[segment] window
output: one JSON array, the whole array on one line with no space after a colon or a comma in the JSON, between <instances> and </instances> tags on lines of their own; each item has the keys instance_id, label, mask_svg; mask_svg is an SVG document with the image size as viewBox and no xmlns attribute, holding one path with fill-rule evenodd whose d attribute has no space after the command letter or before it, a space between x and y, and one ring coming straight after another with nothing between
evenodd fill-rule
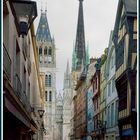
<instances>
[{"instance_id":1,"label":"window","mask_svg":"<svg viewBox=\"0 0 140 140\"><path fill-rule=\"evenodd\" d=\"M118 124L118 101L117 99L116 104L115 111L116 109L115 114L115 124Z\"/></svg>"},{"instance_id":2,"label":"window","mask_svg":"<svg viewBox=\"0 0 140 140\"><path fill-rule=\"evenodd\" d=\"M44 55L47 55L47 47L45 47L44 51Z\"/></svg>"},{"instance_id":3,"label":"window","mask_svg":"<svg viewBox=\"0 0 140 140\"><path fill-rule=\"evenodd\" d=\"M40 46L39 51L39 55L42 55L42 48Z\"/></svg>"},{"instance_id":4,"label":"window","mask_svg":"<svg viewBox=\"0 0 140 140\"><path fill-rule=\"evenodd\" d=\"M49 101L52 101L52 92L50 90L49 95Z\"/></svg>"},{"instance_id":5,"label":"window","mask_svg":"<svg viewBox=\"0 0 140 140\"><path fill-rule=\"evenodd\" d=\"M23 90L26 94L26 70L24 66L23 73Z\"/></svg>"},{"instance_id":6,"label":"window","mask_svg":"<svg viewBox=\"0 0 140 140\"><path fill-rule=\"evenodd\" d=\"M111 80L108 85L108 98L111 94Z\"/></svg>"},{"instance_id":7,"label":"window","mask_svg":"<svg viewBox=\"0 0 140 140\"><path fill-rule=\"evenodd\" d=\"M13 61L17 63L15 63L16 67L15 65L16 69L16 75L17 73L19 77L20 75L20 50L17 40L16 43L16 60Z\"/></svg>"},{"instance_id":8,"label":"window","mask_svg":"<svg viewBox=\"0 0 140 140\"><path fill-rule=\"evenodd\" d=\"M39 56L39 60L41 64L42 62L42 56Z\"/></svg>"},{"instance_id":9,"label":"window","mask_svg":"<svg viewBox=\"0 0 140 140\"><path fill-rule=\"evenodd\" d=\"M51 75L49 75L49 87L51 87Z\"/></svg>"},{"instance_id":10,"label":"window","mask_svg":"<svg viewBox=\"0 0 140 140\"><path fill-rule=\"evenodd\" d=\"M111 120L110 115L110 106L108 106L108 113L107 117L108 115L107 119L108 121L107 122L109 128L110 126L110 118Z\"/></svg>"},{"instance_id":11,"label":"window","mask_svg":"<svg viewBox=\"0 0 140 140\"><path fill-rule=\"evenodd\" d=\"M46 75L45 78L45 85L47 88L48 82L48 75Z\"/></svg>"},{"instance_id":12,"label":"window","mask_svg":"<svg viewBox=\"0 0 140 140\"><path fill-rule=\"evenodd\" d=\"M111 126L113 126L114 122L114 103L112 103L111 108Z\"/></svg>"},{"instance_id":13,"label":"window","mask_svg":"<svg viewBox=\"0 0 140 140\"><path fill-rule=\"evenodd\" d=\"M47 98L45 98L47 102L48 98L47 96L48 96L47 91L46 90L45 92L45 96Z\"/></svg>"},{"instance_id":14,"label":"window","mask_svg":"<svg viewBox=\"0 0 140 140\"><path fill-rule=\"evenodd\" d=\"M112 92L116 91L115 90L115 77L112 81Z\"/></svg>"},{"instance_id":15,"label":"window","mask_svg":"<svg viewBox=\"0 0 140 140\"><path fill-rule=\"evenodd\" d=\"M50 47L49 50L48 54L51 55L52 55L52 49Z\"/></svg>"}]
</instances>

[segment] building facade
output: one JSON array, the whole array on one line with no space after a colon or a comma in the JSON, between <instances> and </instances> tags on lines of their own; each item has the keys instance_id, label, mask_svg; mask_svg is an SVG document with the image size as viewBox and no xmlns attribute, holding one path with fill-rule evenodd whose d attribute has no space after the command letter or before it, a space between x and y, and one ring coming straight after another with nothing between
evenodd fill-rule
<instances>
[{"instance_id":1,"label":"building facade","mask_svg":"<svg viewBox=\"0 0 140 140\"><path fill-rule=\"evenodd\" d=\"M106 85L107 87L106 82L105 72L106 64L106 54L102 54L105 56L104 60L101 61L104 61L100 69L100 95L99 99L100 97L99 104L99 108L100 114L99 119L100 117L99 121L100 119L100 130L101 128L100 140L104 140L105 135L106 131L106 92L107 90Z\"/></svg>"},{"instance_id":2,"label":"building facade","mask_svg":"<svg viewBox=\"0 0 140 140\"><path fill-rule=\"evenodd\" d=\"M80 140L83 139L81 140L86 140L87 136L86 134L87 132L87 119L86 114L87 116L86 107L86 94L87 90L86 83L86 71L84 70L81 74L79 80L77 82L76 89L75 87L76 92L76 96L74 98L74 130L75 134L74 135L74 139Z\"/></svg>"},{"instance_id":3,"label":"building facade","mask_svg":"<svg viewBox=\"0 0 140 140\"><path fill-rule=\"evenodd\" d=\"M99 107L100 91L100 61L102 60L98 59L96 65L95 63L96 70L95 74L94 74L92 79L93 81L93 97L92 97L94 109L93 121L94 127L93 133L93 137L97 137L95 138L100 139L100 128L99 124L100 124Z\"/></svg>"},{"instance_id":4,"label":"building facade","mask_svg":"<svg viewBox=\"0 0 140 140\"><path fill-rule=\"evenodd\" d=\"M115 46L116 60L116 71L115 82L119 100L118 103L118 109L119 113L118 122L120 137L121 140L129 139L131 140L135 140L137 137L137 98L136 94L137 92L136 87L137 81L136 83L137 71L137 0L119 0L116 17L113 35L113 41Z\"/></svg>"},{"instance_id":5,"label":"building facade","mask_svg":"<svg viewBox=\"0 0 140 140\"><path fill-rule=\"evenodd\" d=\"M108 140L112 139L113 140L119 139L118 121L118 97L115 84L115 58L115 48L112 39L113 31L111 31L109 42L107 56L105 71L106 83L106 122L107 120L106 128L106 132L105 139Z\"/></svg>"},{"instance_id":6,"label":"building facade","mask_svg":"<svg viewBox=\"0 0 140 140\"><path fill-rule=\"evenodd\" d=\"M92 78L96 70L95 68L96 60L97 59L91 58L90 61L90 63L88 67L86 82L87 82L86 102L86 109L87 107L86 111L87 109L86 114L87 112L86 116L87 120L86 118L87 122L87 140L91 140L92 138L92 133L94 129L93 127L94 127L93 121L94 109L92 98L93 94L93 85L92 87L93 83Z\"/></svg>"},{"instance_id":7,"label":"building facade","mask_svg":"<svg viewBox=\"0 0 140 140\"><path fill-rule=\"evenodd\" d=\"M43 109L43 95L41 81L39 73L38 63L38 59L36 49L36 43L34 37L34 27L32 23L27 33L28 34L22 34L18 28L18 24L14 13L13 2L4 0L3 3L3 83L4 109L3 116L4 114L3 127L4 133L3 135L5 140L8 140L12 139L17 140L31 140L35 138L41 140L43 133L41 126L43 125L43 121L41 117L40 117L38 113L38 109ZM36 4L35 1L27 4ZM23 3L26 4L28 3ZM36 10L36 5L35 8Z\"/></svg>"},{"instance_id":8,"label":"building facade","mask_svg":"<svg viewBox=\"0 0 140 140\"><path fill-rule=\"evenodd\" d=\"M44 139L50 140L54 140L58 139L56 137L56 51L54 39L52 39L49 28L46 10L45 12L41 11L41 14L39 24L37 29L36 38L37 46L39 61L39 71L45 73L45 102L46 100L45 105L45 126L47 133L44 137Z\"/></svg>"}]
</instances>

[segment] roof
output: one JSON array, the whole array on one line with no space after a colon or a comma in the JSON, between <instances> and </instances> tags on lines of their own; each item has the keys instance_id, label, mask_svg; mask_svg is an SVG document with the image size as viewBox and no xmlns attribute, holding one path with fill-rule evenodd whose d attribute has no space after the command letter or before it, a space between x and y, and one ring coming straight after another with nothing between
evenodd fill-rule
<instances>
[{"instance_id":1,"label":"roof","mask_svg":"<svg viewBox=\"0 0 140 140\"><path fill-rule=\"evenodd\" d=\"M42 12L41 15L39 23L37 30L36 37L37 40L47 41L52 42L51 36L48 23L46 12Z\"/></svg>"}]
</instances>

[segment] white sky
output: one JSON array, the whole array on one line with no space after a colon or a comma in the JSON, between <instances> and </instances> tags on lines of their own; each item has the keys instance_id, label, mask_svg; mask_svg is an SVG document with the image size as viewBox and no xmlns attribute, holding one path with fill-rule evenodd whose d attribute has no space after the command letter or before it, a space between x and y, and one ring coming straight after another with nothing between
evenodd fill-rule
<instances>
[{"instance_id":1,"label":"white sky","mask_svg":"<svg viewBox=\"0 0 140 140\"><path fill-rule=\"evenodd\" d=\"M38 16L35 21L35 28L37 28L40 17L40 13L41 5L42 2L42 7L44 10L46 6L47 8L47 15L50 31L52 36L54 36L55 40L56 48L58 49L56 52L56 61L57 65L56 86L57 92L62 92L63 86L63 79L66 68L67 59L69 59L70 67L71 69L71 64L73 45L76 38L77 23L78 17L79 0L37 0ZM84 19L85 31L85 35L86 45L88 41L89 47L89 51L90 57L100 57L104 50L108 45L109 40L110 32L114 27L115 17L116 19L116 13L118 2L118 0L83 0Z\"/></svg>"}]
</instances>

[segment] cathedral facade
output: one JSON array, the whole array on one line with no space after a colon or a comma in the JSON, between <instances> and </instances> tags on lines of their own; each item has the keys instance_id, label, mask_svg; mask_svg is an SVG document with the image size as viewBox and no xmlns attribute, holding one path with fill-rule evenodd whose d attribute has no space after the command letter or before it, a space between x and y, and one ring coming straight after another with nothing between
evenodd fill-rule
<instances>
[{"instance_id":1,"label":"cathedral facade","mask_svg":"<svg viewBox=\"0 0 140 140\"><path fill-rule=\"evenodd\" d=\"M69 140L70 138L70 131L71 123L70 125L71 115L71 102L72 98L71 85L71 77L69 67L69 62L67 62L67 66L66 70L64 74L64 84L63 99L63 140Z\"/></svg>"},{"instance_id":2,"label":"cathedral facade","mask_svg":"<svg viewBox=\"0 0 140 140\"><path fill-rule=\"evenodd\" d=\"M44 140L57 140L56 135L56 95L56 51L54 39L51 36L48 23L46 11L45 12L41 11L41 15L38 27L37 29L36 38L39 61L39 70L45 74L45 82L44 80L45 86L45 108L44 123L46 131L46 135L44 135Z\"/></svg>"}]
</instances>

